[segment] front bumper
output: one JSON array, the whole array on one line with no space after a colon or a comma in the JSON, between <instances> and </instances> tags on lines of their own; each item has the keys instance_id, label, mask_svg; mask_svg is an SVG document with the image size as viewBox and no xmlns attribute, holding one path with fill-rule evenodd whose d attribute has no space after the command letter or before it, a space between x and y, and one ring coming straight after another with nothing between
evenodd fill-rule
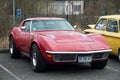
<instances>
[{"instance_id":1,"label":"front bumper","mask_svg":"<svg viewBox=\"0 0 120 80\"><path fill-rule=\"evenodd\" d=\"M103 60L108 58L109 54L112 50L110 49L108 50L104 50L94 51L80 52L60 52L50 51L46 51L46 53L54 55L53 56L54 63L55 62L81 62L79 59L79 57L82 57L87 59L88 57L91 58L91 61L100 60ZM90 61L86 61L89 62L90 62Z\"/></svg>"}]
</instances>

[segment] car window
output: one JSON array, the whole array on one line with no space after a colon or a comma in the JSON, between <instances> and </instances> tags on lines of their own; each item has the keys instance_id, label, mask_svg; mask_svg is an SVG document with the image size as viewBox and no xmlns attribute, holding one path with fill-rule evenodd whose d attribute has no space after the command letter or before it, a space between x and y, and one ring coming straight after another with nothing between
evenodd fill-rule
<instances>
[{"instance_id":1,"label":"car window","mask_svg":"<svg viewBox=\"0 0 120 80\"><path fill-rule=\"evenodd\" d=\"M31 21L26 21L23 26L25 26L25 30L23 31L27 32L30 32L30 25Z\"/></svg>"},{"instance_id":2,"label":"car window","mask_svg":"<svg viewBox=\"0 0 120 80\"><path fill-rule=\"evenodd\" d=\"M70 23L65 20L33 20L32 22L31 31L42 30L74 30L73 27L69 24Z\"/></svg>"},{"instance_id":3,"label":"car window","mask_svg":"<svg viewBox=\"0 0 120 80\"><path fill-rule=\"evenodd\" d=\"M102 19L97 23L96 28L98 30L104 30L106 25L107 20L106 19Z\"/></svg>"},{"instance_id":4,"label":"car window","mask_svg":"<svg viewBox=\"0 0 120 80\"><path fill-rule=\"evenodd\" d=\"M109 20L108 23L107 29L106 30L110 32L118 32L118 26L117 21L113 20Z\"/></svg>"}]
</instances>

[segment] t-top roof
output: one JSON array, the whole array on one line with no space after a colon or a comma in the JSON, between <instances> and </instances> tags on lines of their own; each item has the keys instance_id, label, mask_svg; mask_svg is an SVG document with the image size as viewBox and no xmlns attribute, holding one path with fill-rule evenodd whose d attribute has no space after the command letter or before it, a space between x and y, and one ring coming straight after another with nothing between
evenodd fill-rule
<instances>
[{"instance_id":1,"label":"t-top roof","mask_svg":"<svg viewBox=\"0 0 120 80\"><path fill-rule=\"evenodd\" d=\"M63 18L51 17L37 17L35 18L28 18L24 20L66 20Z\"/></svg>"}]
</instances>

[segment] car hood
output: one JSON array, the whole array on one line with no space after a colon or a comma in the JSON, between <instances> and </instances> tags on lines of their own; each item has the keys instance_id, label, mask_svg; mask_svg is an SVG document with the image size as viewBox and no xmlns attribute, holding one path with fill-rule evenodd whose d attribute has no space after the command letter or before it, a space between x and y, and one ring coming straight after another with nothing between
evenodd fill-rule
<instances>
[{"instance_id":1,"label":"car hood","mask_svg":"<svg viewBox=\"0 0 120 80\"><path fill-rule=\"evenodd\" d=\"M109 48L108 44L107 46L103 41L101 41L97 38L99 40L97 40L89 35L83 34L78 32L72 31L52 31L54 32L48 31L50 32L37 32L36 35L39 35L44 37L47 43L48 41L49 43L48 42L49 46L53 49L51 50L62 51L84 51L97 50L101 50ZM99 37L96 35L95 35L95 36Z\"/></svg>"},{"instance_id":2,"label":"car hood","mask_svg":"<svg viewBox=\"0 0 120 80\"><path fill-rule=\"evenodd\" d=\"M94 40L88 36L84 34L78 32L70 31L58 31L54 32L48 32L38 33L46 37L48 37L59 43L64 43L77 42L93 42Z\"/></svg>"}]
</instances>

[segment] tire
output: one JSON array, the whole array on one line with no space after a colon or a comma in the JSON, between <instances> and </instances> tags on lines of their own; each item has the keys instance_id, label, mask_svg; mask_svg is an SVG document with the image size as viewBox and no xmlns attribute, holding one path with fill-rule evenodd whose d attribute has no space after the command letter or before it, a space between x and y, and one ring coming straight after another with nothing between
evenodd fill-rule
<instances>
[{"instance_id":1,"label":"tire","mask_svg":"<svg viewBox=\"0 0 120 80\"><path fill-rule=\"evenodd\" d=\"M120 60L120 51L119 49L118 56L119 62Z\"/></svg>"},{"instance_id":2,"label":"tire","mask_svg":"<svg viewBox=\"0 0 120 80\"><path fill-rule=\"evenodd\" d=\"M31 54L32 52L31 62L33 70L33 71L38 72L44 72L47 68L47 63L42 56L42 55L39 49L36 44L33 44Z\"/></svg>"},{"instance_id":3,"label":"tire","mask_svg":"<svg viewBox=\"0 0 120 80\"><path fill-rule=\"evenodd\" d=\"M107 61L107 59L99 62L94 62L90 63L91 67L94 69L103 69L107 64L108 59Z\"/></svg>"},{"instance_id":4,"label":"tire","mask_svg":"<svg viewBox=\"0 0 120 80\"><path fill-rule=\"evenodd\" d=\"M9 40L9 50L11 58L20 58L21 55L17 49L15 44L14 41L13 37L11 36Z\"/></svg>"}]
</instances>

